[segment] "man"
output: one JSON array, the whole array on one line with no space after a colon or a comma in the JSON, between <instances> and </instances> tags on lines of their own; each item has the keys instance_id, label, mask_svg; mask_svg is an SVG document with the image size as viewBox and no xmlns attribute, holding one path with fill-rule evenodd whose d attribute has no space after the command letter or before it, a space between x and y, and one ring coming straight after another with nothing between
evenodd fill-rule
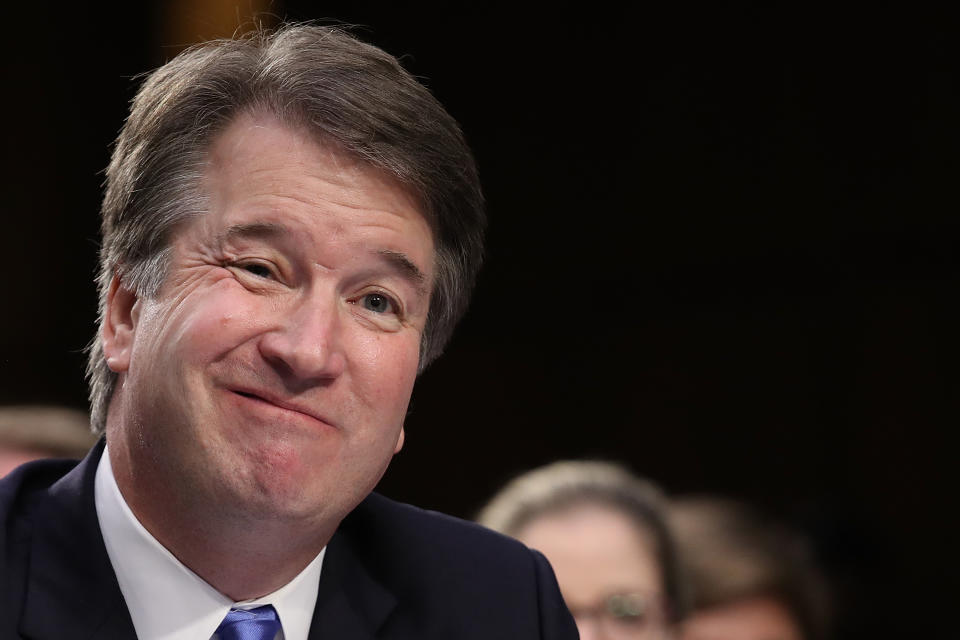
<instances>
[{"instance_id":1,"label":"man","mask_svg":"<svg viewBox=\"0 0 960 640\"><path fill-rule=\"evenodd\" d=\"M0 637L89 638L574 638L576 633L549 567L539 554L472 525L369 495L403 441L403 421L416 374L438 355L463 311L480 262L484 216L475 166L454 120L390 56L335 29L299 25L245 40L213 43L188 51L149 76L135 99L108 168L102 230L100 331L90 357L92 422L106 437L79 466L38 462L16 471L0 488L0 509L4 514Z\"/></svg>"}]
</instances>

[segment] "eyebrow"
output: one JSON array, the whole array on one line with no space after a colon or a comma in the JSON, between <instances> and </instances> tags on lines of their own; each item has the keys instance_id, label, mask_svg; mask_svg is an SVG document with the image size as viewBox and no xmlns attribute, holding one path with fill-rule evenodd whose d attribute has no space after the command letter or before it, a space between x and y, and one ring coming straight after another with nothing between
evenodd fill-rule
<instances>
[{"instance_id":1,"label":"eyebrow","mask_svg":"<svg viewBox=\"0 0 960 640\"><path fill-rule=\"evenodd\" d=\"M404 253L390 250L381 250L377 254L385 259L392 267L398 271L408 280L413 283L420 294L424 295L428 293L426 285L427 278L423 271L418 267Z\"/></svg>"},{"instance_id":2,"label":"eyebrow","mask_svg":"<svg viewBox=\"0 0 960 640\"><path fill-rule=\"evenodd\" d=\"M234 238L275 238L286 235L290 230L282 224L263 222L232 225L216 236L216 241L219 246ZM404 253L388 249L384 249L375 253L380 257L391 267L414 285L420 294L424 295L428 293L427 278L424 272Z\"/></svg>"}]
</instances>

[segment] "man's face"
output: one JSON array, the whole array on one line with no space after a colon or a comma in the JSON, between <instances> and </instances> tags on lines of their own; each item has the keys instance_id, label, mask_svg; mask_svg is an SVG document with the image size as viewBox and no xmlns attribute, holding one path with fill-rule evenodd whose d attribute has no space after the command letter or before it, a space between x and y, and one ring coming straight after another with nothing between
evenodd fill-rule
<instances>
[{"instance_id":1,"label":"man's face","mask_svg":"<svg viewBox=\"0 0 960 640\"><path fill-rule=\"evenodd\" d=\"M138 299L121 287L111 296L104 342L108 365L122 375L108 421L108 443L128 458L133 485L170 500L175 509L205 504L226 513L245 513L248 517L305 518L335 524L373 489L403 440L402 425L417 371L420 340L428 310L434 257L431 230L408 193L384 175L316 142L306 133L286 127L270 116L241 116L213 143L205 184L210 212L185 224L173 237L171 266L159 294L151 299Z\"/></svg>"}]
</instances>

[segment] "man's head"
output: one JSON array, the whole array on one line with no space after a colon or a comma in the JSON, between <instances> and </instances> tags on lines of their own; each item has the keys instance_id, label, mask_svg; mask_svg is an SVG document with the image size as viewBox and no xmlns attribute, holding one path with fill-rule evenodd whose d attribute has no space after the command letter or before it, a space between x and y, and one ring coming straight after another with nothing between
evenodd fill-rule
<instances>
[{"instance_id":1,"label":"man's head","mask_svg":"<svg viewBox=\"0 0 960 640\"><path fill-rule=\"evenodd\" d=\"M335 29L299 25L245 40L215 42L186 52L149 76L135 99L109 167L103 209L100 332L90 357L93 419L106 432L117 481L133 511L161 542L177 549L177 513L203 513L210 525L244 529L248 524L289 522L322 537L373 488L403 440L403 422L417 372L439 353L464 309L481 260L484 219L475 166L456 124L430 94L386 54Z\"/></svg>"},{"instance_id":2,"label":"man's head","mask_svg":"<svg viewBox=\"0 0 960 640\"><path fill-rule=\"evenodd\" d=\"M203 183L212 141L243 113L267 113L305 135L391 177L413 198L432 231L435 257L429 316L420 347L420 370L439 355L466 307L482 258L483 202L474 162L457 125L430 93L383 51L360 42L337 28L293 25L271 34L258 33L248 39L208 43L187 51L150 75L141 87L117 142L108 170L102 214L102 243L99 281L101 326L112 280L116 277L143 298L156 295L168 274L172 237L191 219L206 214L210 200ZM105 363L99 333L90 347L89 370L92 426L102 432L117 377Z\"/></svg>"}]
</instances>

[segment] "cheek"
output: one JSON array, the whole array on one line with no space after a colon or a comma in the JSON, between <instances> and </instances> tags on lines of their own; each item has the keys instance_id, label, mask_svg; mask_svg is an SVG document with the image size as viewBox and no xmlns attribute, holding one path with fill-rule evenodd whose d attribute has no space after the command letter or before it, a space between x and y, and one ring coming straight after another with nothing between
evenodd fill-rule
<instances>
[{"instance_id":1,"label":"cheek","mask_svg":"<svg viewBox=\"0 0 960 640\"><path fill-rule=\"evenodd\" d=\"M248 301L239 300L233 291L214 288L200 295L190 296L172 307L157 304L144 311L141 326L148 349L158 361L166 355L174 356L182 362L210 362L241 342L256 329L256 324L266 317L265 311L252 308Z\"/></svg>"},{"instance_id":2,"label":"cheek","mask_svg":"<svg viewBox=\"0 0 960 640\"><path fill-rule=\"evenodd\" d=\"M382 407L390 406L394 410L405 411L416 377L419 360L419 335L373 335L367 334L359 340L355 359L356 367L356 377L362 380L368 399Z\"/></svg>"}]
</instances>

